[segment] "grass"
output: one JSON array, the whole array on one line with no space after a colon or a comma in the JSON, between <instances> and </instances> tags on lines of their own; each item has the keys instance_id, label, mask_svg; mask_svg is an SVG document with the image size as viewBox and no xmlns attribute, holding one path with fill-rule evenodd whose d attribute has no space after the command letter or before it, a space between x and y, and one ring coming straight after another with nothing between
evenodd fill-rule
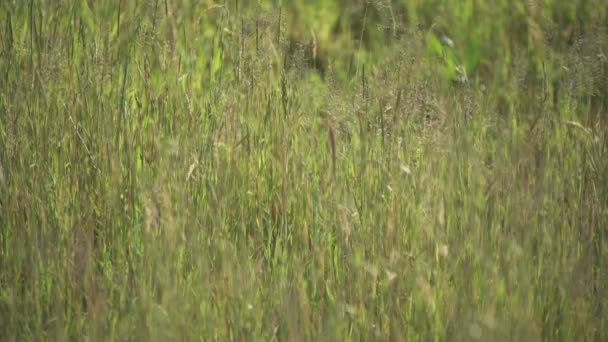
<instances>
[{"instance_id":1,"label":"grass","mask_svg":"<svg viewBox=\"0 0 608 342\"><path fill-rule=\"evenodd\" d=\"M237 1L2 1L0 17L0 340L594 340L608 339L607 313L608 131L608 12L600 1L395 1L253 2Z\"/></svg>"}]
</instances>

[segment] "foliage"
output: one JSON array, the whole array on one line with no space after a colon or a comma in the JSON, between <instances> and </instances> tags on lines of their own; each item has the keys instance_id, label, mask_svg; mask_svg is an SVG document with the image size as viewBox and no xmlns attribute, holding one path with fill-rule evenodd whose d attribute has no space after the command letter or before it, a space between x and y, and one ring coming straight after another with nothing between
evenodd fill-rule
<instances>
[{"instance_id":1,"label":"foliage","mask_svg":"<svg viewBox=\"0 0 608 342\"><path fill-rule=\"evenodd\" d=\"M405 0L251 1L171 0L157 1L7 1L0 2L0 340L375 340L606 340L608 183L606 111L608 107L608 10L601 0L556 1Z\"/></svg>"}]
</instances>

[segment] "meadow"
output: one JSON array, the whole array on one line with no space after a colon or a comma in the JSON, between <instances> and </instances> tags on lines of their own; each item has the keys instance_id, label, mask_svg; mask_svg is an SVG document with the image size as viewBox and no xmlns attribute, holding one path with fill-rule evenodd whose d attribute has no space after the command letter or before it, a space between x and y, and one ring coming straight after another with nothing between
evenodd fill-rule
<instances>
[{"instance_id":1,"label":"meadow","mask_svg":"<svg viewBox=\"0 0 608 342\"><path fill-rule=\"evenodd\" d=\"M0 340L153 341L203 340L308 341L391 340L400 341L607 341L608 333L608 8L603 0L336 0L296 1L194 0L0 1Z\"/></svg>"}]
</instances>

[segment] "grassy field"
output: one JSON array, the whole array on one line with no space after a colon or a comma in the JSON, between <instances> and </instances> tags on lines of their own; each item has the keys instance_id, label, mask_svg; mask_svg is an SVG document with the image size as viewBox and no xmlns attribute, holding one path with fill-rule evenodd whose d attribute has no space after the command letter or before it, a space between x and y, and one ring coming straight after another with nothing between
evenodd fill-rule
<instances>
[{"instance_id":1,"label":"grassy field","mask_svg":"<svg viewBox=\"0 0 608 342\"><path fill-rule=\"evenodd\" d=\"M603 0L456 0L198 1L192 0L28 1L0 1L0 340L169 341L189 340L332 341L354 340L607 341L608 335L608 10Z\"/></svg>"}]
</instances>

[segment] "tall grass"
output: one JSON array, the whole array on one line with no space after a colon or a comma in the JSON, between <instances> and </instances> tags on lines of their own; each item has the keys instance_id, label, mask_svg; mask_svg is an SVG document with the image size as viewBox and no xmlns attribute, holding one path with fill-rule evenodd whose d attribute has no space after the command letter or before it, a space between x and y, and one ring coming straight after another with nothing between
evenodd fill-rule
<instances>
[{"instance_id":1,"label":"tall grass","mask_svg":"<svg viewBox=\"0 0 608 342\"><path fill-rule=\"evenodd\" d=\"M327 1L322 2L176 1L31 1L2 1L0 13L0 340L600 340L608 339L607 315L608 128L608 13L602 1Z\"/></svg>"}]
</instances>

